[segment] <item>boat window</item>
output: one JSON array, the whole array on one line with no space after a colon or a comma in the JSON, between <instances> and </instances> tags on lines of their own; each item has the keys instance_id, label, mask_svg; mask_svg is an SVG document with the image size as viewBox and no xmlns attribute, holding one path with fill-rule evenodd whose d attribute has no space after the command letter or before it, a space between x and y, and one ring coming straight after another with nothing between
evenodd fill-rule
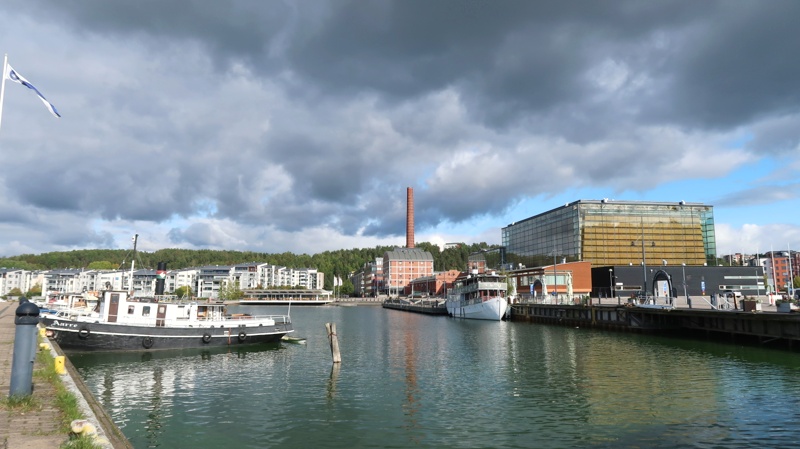
<instances>
[{"instance_id":1,"label":"boat window","mask_svg":"<svg viewBox=\"0 0 800 449\"><path fill-rule=\"evenodd\" d=\"M130 315L134 314L134 312L135 306L131 305L129 305L128 310L128 314Z\"/></svg>"},{"instance_id":2,"label":"boat window","mask_svg":"<svg viewBox=\"0 0 800 449\"><path fill-rule=\"evenodd\" d=\"M150 306L144 306L142 310L142 316L144 316L146 317L150 315Z\"/></svg>"}]
</instances>

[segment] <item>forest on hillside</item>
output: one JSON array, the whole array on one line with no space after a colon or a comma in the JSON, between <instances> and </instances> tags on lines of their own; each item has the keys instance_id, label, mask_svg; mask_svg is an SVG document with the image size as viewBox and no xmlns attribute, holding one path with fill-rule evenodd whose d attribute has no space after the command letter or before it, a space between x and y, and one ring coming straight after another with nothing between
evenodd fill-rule
<instances>
[{"instance_id":1,"label":"forest on hillside","mask_svg":"<svg viewBox=\"0 0 800 449\"><path fill-rule=\"evenodd\" d=\"M30 270L65 269L126 269L130 267L131 261L135 256L137 268L155 269L158 262L166 262L168 270L213 265L232 265L242 263L256 262L293 268L315 268L325 274L325 289L332 290L334 277L341 277L343 281L341 292L345 294L352 292L354 288L347 279L351 274L360 270L367 263L395 248L394 246L379 246L372 248L348 249L327 251L313 255L286 253L275 254L241 251L211 250L163 249L152 252L140 251L135 253L131 250L92 249L44 253L38 255L26 254L0 259L0 267ZM469 255L483 250L499 248L499 245L489 245L483 242L475 244L463 244L442 250L437 245L423 242L415 246L431 253L434 258L434 271L459 270L466 270Z\"/></svg>"}]
</instances>

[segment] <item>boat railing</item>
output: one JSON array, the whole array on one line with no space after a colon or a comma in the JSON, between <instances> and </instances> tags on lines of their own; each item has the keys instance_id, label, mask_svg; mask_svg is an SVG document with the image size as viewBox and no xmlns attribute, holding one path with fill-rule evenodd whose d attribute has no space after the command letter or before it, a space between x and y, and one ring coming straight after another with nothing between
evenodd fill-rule
<instances>
[{"instance_id":1,"label":"boat railing","mask_svg":"<svg viewBox=\"0 0 800 449\"><path fill-rule=\"evenodd\" d=\"M270 320L277 324L291 324L290 317L285 315L249 315L247 316L228 316L203 318L195 320L187 319L183 317L169 318L164 319L164 327L169 327L173 326L180 327L185 327L195 325L202 325L205 323L211 324L228 323L232 324L237 323L245 327L250 323L257 323ZM156 320L152 316L146 317L127 317L119 319L118 324L133 325L152 326Z\"/></svg>"},{"instance_id":2,"label":"boat railing","mask_svg":"<svg viewBox=\"0 0 800 449\"><path fill-rule=\"evenodd\" d=\"M285 315L258 315L236 314L231 315L227 315L221 319L224 321L236 321L259 320L271 320L277 323L290 323L289 316ZM216 320L212 318L208 321L221 321L220 319L216 319Z\"/></svg>"}]
</instances>

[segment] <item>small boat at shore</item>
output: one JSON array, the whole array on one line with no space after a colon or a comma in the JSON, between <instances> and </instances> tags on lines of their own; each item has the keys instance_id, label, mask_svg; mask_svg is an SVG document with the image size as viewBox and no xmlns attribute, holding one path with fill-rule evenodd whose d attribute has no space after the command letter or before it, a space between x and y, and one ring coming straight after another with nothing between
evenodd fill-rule
<instances>
[{"instance_id":1,"label":"small boat at shore","mask_svg":"<svg viewBox=\"0 0 800 449\"><path fill-rule=\"evenodd\" d=\"M97 292L91 292L67 294L63 294L56 292L49 294L46 300L34 302L40 309L40 322L46 325L57 317L66 317L70 315L79 313L90 314L96 309L98 303Z\"/></svg>"},{"instance_id":2,"label":"small boat at shore","mask_svg":"<svg viewBox=\"0 0 800 449\"><path fill-rule=\"evenodd\" d=\"M494 272L487 273L474 272L456 280L453 287L448 293L446 304L447 311L450 316L462 318L500 321L506 315L509 306L506 294L508 287L506 277L499 275Z\"/></svg>"},{"instance_id":3,"label":"small boat at shore","mask_svg":"<svg viewBox=\"0 0 800 449\"><path fill-rule=\"evenodd\" d=\"M131 292L106 288L93 310L85 312L73 308L64 310L54 316L39 318L46 327L46 333L65 350L86 351L104 351L173 349L215 347L234 345L280 342L283 337L293 331L290 315L268 315L228 314L225 303L209 300L183 299L163 294L166 264L161 261L158 268L154 295L136 296ZM133 285L134 262L132 257L129 285ZM133 253L136 253L138 234L133 237Z\"/></svg>"},{"instance_id":4,"label":"small boat at shore","mask_svg":"<svg viewBox=\"0 0 800 449\"><path fill-rule=\"evenodd\" d=\"M127 291L103 291L98 313L88 314L75 313L62 317L57 317L45 325L48 333L64 350L89 351L143 350L190 348L280 342L282 337L294 331L289 315L270 315L258 316L247 314L227 314L225 303L190 300L173 300L163 297L141 298L129 297Z\"/></svg>"}]
</instances>

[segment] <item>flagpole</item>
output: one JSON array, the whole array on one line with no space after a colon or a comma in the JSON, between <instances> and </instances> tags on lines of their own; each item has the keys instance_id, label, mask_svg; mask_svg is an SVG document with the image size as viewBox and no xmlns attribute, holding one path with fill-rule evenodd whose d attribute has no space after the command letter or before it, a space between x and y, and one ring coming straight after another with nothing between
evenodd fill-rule
<instances>
[{"instance_id":1,"label":"flagpole","mask_svg":"<svg viewBox=\"0 0 800 449\"><path fill-rule=\"evenodd\" d=\"M7 52L4 56L4 60L3 65L2 74L0 74L0 78L3 80L0 82L0 127L2 122L2 112L4 101L4 93L6 81L7 61Z\"/></svg>"}]
</instances>

